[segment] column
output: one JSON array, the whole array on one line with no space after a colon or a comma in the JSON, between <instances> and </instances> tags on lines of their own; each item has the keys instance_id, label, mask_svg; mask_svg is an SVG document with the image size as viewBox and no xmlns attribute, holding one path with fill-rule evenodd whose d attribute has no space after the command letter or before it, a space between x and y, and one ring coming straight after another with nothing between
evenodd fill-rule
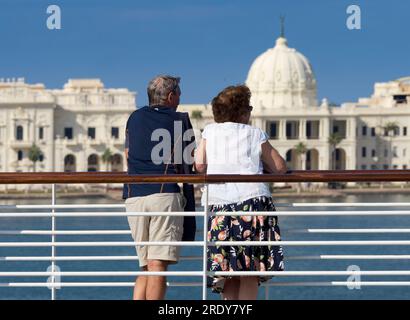
<instances>
[{"instance_id":1,"label":"column","mask_svg":"<svg viewBox=\"0 0 410 320\"><path fill-rule=\"evenodd\" d=\"M348 127L347 138L350 139L355 140L356 134L356 127L357 121L355 117L350 118L352 119L348 119L347 124L348 122Z\"/></svg>"},{"instance_id":2,"label":"column","mask_svg":"<svg viewBox=\"0 0 410 320\"><path fill-rule=\"evenodd\" d=\"M307 120L303 119L299 121L299 139L302 140L306 140L307 136L306 138L306 121Z\"/></svg>"},{"instance_id":3,"label":"column","mask_svg":"<svg viewBox=\"0 0 410 320\"><path fill-rule=\"evenodd\" d=\"M281 119L279 123L279 140L286 140L286 120L282 119Z\"/></svg>"},{"instance_id":4,"label":"column","mask_svg":"<svg viewBox=\"0 0 410 320\"><path fill-rule=\"evenodd\" d=\"M327 144L328 139L330 135L330 119L326 117L326 118L321 119L320 124L320 139L325 140Z\"/></svg>"}]
</instances>

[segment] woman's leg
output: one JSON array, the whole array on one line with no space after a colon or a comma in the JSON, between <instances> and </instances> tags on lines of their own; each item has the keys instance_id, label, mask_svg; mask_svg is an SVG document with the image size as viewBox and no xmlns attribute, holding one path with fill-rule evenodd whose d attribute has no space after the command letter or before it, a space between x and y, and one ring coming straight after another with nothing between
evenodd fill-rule
<instances>
[{"instance_id":1,"label":"woman's leg","mask_svg":"<svg viewBox=\"0 0 410 320\"><path fill-rule=\"evenodd\" d=\"M223 300L238 300L238 295L239 291L240 283L239 277L234 277L232 278L226 279L225 282L223 292L221 295Z\"/></svg>"},{"instance_id":2,"label":"woman's leg","mask_svg":"<svg viewBox=\"0 0 410 320\"><path fill-rule=\"evenodd\" d=\"M250 276L246 277L240 277L240 284L239 289L238 300L255 300L257 299L258 291L258 277L254 276Z\"/></svg>"}]
</instances>

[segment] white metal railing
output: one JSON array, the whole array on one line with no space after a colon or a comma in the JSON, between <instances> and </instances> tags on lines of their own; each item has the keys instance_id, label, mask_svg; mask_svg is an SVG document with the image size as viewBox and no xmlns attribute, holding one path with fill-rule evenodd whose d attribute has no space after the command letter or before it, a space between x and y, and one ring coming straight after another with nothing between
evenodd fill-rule
<instances>
[{"instance_id":1,"label":"white metal railing","mask_svg":"<svg viewBox=\"0 0 410 320\"><path fill-rule=\"evenodd\" d=\"M206 251L208 246L219 246L240 245L259 246L262 242L242 241L221 241L211 242L207 240L207 221L210 214L207 204L202 212L123 212L125 204L67 205L56 204L56 189L53 183L51 205L32 205L0 206L1 210L26 210L22 212L0 212L0 218L51 218L51 230L0 230L0 235L33 235L50 236L51 241L9 242L0 242L0 248L31 247L51 247L51 256L1 256L0 261L49 261L52 267L45 272L15 271L0 272L0 277L49 277L49 282L0 282L0 287L47 287L51 289L51 299L56 299L56 289L62 287L133 287L135 282L116 281L112 282L62 282L60 277L103 277L107 276L126 277L144 275L163 275L177 277L201 277L202 282L167 282L169 287L190 286L202 286L202 298L207 299L206 279L208 275L234 276L257 275L263 276L272 275L276 277L325 276L410 276L410 270L331 270L317 271L313 270L295 271L270 271L208 272ZM123 241L57 241L57 236L104 235L131 235L130 230L57 230L57 218L100 217L124 217L133 215L154 216L170 215L177 216L194 216L203 217L202 240L185 242L145 242ZM202 271L177 271L155 272L127 271L59 271L56 261L130 261L138 260L138 256L122 256L118 255L96 256L58 256L58 247L118 247L142 245L160 246L166 244L184 247L188 246L204 248L202 256L181 256L181 261L202 261ZM275 206L285 210L273 212L245 212L249 216L262 215L295 217L348 216L410 216L410 210L380 210L385 207L410 207L410 203L312 203L276 204ZM304 241L264 241L262 245L301 246L410 246L410 240L333 240L329 241L308 240ZM286 260L356 260L410 260L410 254L368 254L346 255L331 255L290 256ZM332 229L304 229L298 231L314 234L410 234L410 228L368 228ZM350 281L299 281L285 282L276 281L263 284L265 288L265 298L268 298L270 286L348 286ZM302 208L304 207L328 207L375 208L379 210L313 211L284 211L289 208ZM366 286L410 286L410 281L357 281L355 285ZM240 212L225 212L217 215L238 215ZM71 212L66 210L84 210L80 212ZM110 209L123 211L97 211ZM39 212L39 210L50 210L46 212Z\"/></svg>"}]
</instances>

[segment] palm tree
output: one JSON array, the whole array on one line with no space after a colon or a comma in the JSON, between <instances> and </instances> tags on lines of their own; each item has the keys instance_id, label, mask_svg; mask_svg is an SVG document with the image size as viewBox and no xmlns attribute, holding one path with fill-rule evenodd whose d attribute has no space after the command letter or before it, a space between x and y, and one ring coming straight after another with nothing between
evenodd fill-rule
<instances>
[{"instance_id":1,"label":"palm tree","mask_svg":"<svg viewBox=\"0 0 410 320\"><path fill-rule=\"evenodd\" d=\"M202 119L202 111L200 110L194 110L193 112L192 110L191 117L191 118L196 119Z\"/></svg>"},{"instance_id":2,"label":"palm tree","mask_svg":"<svg viewBox=\"0 0 410 320\"><path fill-rule=\"evenodd\" d=\"M390 136L390 132L391 132L395 133L396 131L399 127L400 126L396 123L398 122L387 122L383 127L389 134Z\"/></svg>"},{"instance_id":3,"label":"palm tree","mask_svg":"<svg viewBox=\"0 0 410 320\"><path fill-rule=\"evenodd\" d=\"M43 154L41 150L38 146L33 143L29 150L28 155L29 160L33 162L33 172L36 172L36 162L39 161Z\"/></svg>"},{"instance_id":4,"label":"palm tree","mask_svg":"<svg viewBox=\"0 0 410 320\"><path fill-rule=\"evenodd\" d=\"M304 168L303 164L304 164L307 151L308 151L306 146L303 142L299 142L294 148L295 148L295 151L298 156L299 159L300 157L300 169L303 170Z\"/></svg>"},{"instance_id":5,"label":"palm tree","mask_svg":"<svg viewBox=\"0 0 410 320\"><path fill-rule=\"evenodd\" d=\"M336 147L340 144L343 139L343 136L339 133L333 133L329 136L328 141L328 142L331 147L331 169L334 170L336 169L336 162L335 153Z\"/></svg>"},{"instance_id":6,"label":"palm tree","mask_svg":"<svg viewBox=\"0 0 410 320\"><path fill-rule=\"evenodd\" d=\"M295 152L300 160L300 169L303 170L305 169L304 166L307 150L307 149L306 145L302 142L300 142L293 148L295 148ZM302 186L300 182L299 181L297 192L300 193L301 187Z\"/></svg>"},{"instance_id":7,"label":"palm tree","mask_svg":"<svg viewBox=\"0 0 410 320\"><path fill-rule=\"evenodd\" d=\"M383 127L383 128L387 133L389 138L390 152L391 157L393 157L392 150L393 150L392 141L392 140L396 133L399 128L399 125L396 123L398 122L387 122Z\"/></svg>"},{"instance_id":8,"label":"palm tree","mask_svg":"<svg viewBox=\"0 0 410 320\"><path fill-rule=\"evenodd\" d=\"M394 155L392 154L393 152L392 140L396 133L399 128L399 127L398 123L394 121L391 121L386 123L382 127L382 128L386 134L387 133L390 147L390 151L389 153L391 157L391 162ZM384 187L384 183L381 182L380 184L380 188L383 189Z\"/></svg>"},{"instance_id":9,"label":"palm tree","mask_svg":"<svg viewBox=\"0 0 410 320\"><path fill-rule=\"evenodd\" d=\"M109 171L109 166L112 160L113 155L110 149L108 147L104 152L101 159L102 159L102 162L106 164L106 171Z\"/></svg>"}]
</instances>

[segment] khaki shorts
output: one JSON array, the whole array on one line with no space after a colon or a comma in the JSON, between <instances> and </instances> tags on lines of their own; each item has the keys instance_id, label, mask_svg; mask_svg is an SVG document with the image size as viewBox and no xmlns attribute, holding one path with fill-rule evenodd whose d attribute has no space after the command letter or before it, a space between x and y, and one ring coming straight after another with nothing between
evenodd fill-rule
<instances>
[{"instance_id":1,"label":"khaki shorts","mask_svg":"<svg viewBox=\"0 0 410 320\"><path fill-rule=\"evenodd\" d=\"M129 216L128 221L134 241L138 242L143 241L181 241L183 232L183 216ZM179 193L158 193L146 196L129 198L125 200L126 212L161 212L184 211L185 201L185 197ZM137 246L136 249L139 260L140 267L146 266L149 260L164 260L175 264L179 258L180 247L163 245L164 246Z\"/></svg>"}]
</instances>

